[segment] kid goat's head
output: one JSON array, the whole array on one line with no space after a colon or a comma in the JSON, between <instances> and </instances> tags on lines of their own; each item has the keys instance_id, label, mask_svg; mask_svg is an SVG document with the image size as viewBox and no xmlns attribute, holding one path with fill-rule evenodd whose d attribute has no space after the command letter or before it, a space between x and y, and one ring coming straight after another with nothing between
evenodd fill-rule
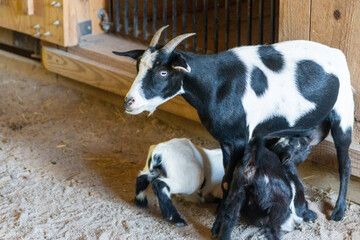
<instances>
[{"instance_id":1,"label":"kid goat's head","mask_svg":"<svg viewBox=\"0 0 360 240\"><path fill-rule=\"evenodd\" d=\"M191 72L191 68L179 52L174 51L177 45L185 39L195 34L195 33L184 34L177 37L168 42L165 46L161 47L157 44L163 30L169 26L164 26L155 33L147 50L134 50L126 52L112 52L117 55L130 57L137 60L137 75L130 89L125 98L124 106L127 113L132 114L138 114L144 111L152 112L155 111L156 107L179 94L183 94L182 82L185 73Z\"/></svg>"}]
</instances>

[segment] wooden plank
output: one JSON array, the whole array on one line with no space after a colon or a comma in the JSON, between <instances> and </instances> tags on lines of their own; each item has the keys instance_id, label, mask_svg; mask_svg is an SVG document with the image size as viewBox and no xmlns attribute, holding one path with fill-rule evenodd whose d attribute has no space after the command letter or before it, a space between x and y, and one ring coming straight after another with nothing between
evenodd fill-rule
<instances>
[{"instance_id":1,"label":"wooden plank","mask_svg":"<svg viewBox=\"0 0 360 240\"><path fill-rule=\"evenodd\" d=\"M279 7L279 41L296 40L301 39L306 40L310 39L309 31L310 33L310 14L311 0L280 0Z\"/></svg>"},{"instance_id":2,"label":"wooden plank","mask_svg":"<svg viewBox=\"0 0 360 240\"><path fill-rule=\"evenodd\" d=\"M70 53L50 47L43 47L42 52L42 60L45 67L48 70L73 79L102 89L114 93L125 96L131 85L136 75L136 70L134 64L134 62L122 57L118 59L118 62L121 67L117 68ZM199 121L197 113L192 107L181 98L178 97L158 107L161 109L177 115L180 115L184 117L195 121Z\"/></svg>"},{"instance_id":3,"label":"wooden plank","mask_svg":"<svg viewBox=\"0 0 360 240\"><path fill-rule=\"evenodd\" d=\"M33 0L22 0L22 9L23 13L24 13L28 15L33 15L34 13L34 4Z\"/></svg>"},{"instance_id":4,"label":"wooden plank","mask_svg":"<svg viewBox=\"0 0 360 240\"><path fill-rule=\"evenodd\" d=\"M4 28L0 28L0 43L3 44L11 46L14 46L13 32L10 30Z\"/></svg>"},{"instance_id":5,"label":"wooden plank","mask_svg":"<svg viewBox=\"0 0 360 240\"><path fill-rule=\"evenodd\" d=\"M346 56L350 71L352 84L357 93L360 91L360 37L359 39L360 33L360 1L356 0L349 0L345 1L339 0L318 0L312 2L311 32L310 39L342 50ZM355 106L356 104L355 116L356 120L360 123L360 95L355 94ZM360 131L353 133L360 139Z\"/></svg>"},{"instance_id":6,"label":"wooden plank","mask_svg":"<svg viewBox=\"0 0 360 240\"><path fill-rule=\"evenodd\" d=\"M330 193L329 197L336 200L338 196L338 193L340 184L339 175L337 171L329 167L324 166L310 161L306 161L299 166L299 175L303 182L308 185L316 187L317 189L321 189L328 193ZM347 199L356 203L360 204L360 179L352 176L348 186Z\"/></svg>"},{"instance_id":7,"label":"wooden plank","mask_svg":"<svg viewBox=\"0 0 360 240\"><path fill-rule=\"evenodd\" d=\"M314 147L314 148L308 159L323 165L326 166L330 167L334 169L338 169L338 164L336 152L332 138L328 136L325 141ZM349 150L349 154L351 161L351 171L352 175L359 177L360 177L360 145L356 143L352 143Z\"/></svg>"}]
</instances>

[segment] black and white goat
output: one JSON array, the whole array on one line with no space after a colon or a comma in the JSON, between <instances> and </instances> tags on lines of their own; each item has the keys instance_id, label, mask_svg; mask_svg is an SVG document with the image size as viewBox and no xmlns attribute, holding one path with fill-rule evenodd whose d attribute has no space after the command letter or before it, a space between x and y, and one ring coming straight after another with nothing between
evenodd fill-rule
<instances>
[{"instance_id":1,"label":"black and white goat","mask_svg":"<svg viewBox=\"0 0 360 240\"><path fill-rule=\"evenodd\" d=\"M151 181L154 192L157 196L162 214L166 219L173 221L176 225L181 226L186 225L185 219L183 220L173 204L171 200L171 194L183 194L190 195L193 201L197 199L200 201L210 198L222 198L221 182L224 175L224 169L222 163L222 154L221 149L210 150L194 145L189 139L173 139L150 147L147 160L145 167L136 180L136 191L135 204L140 207L147 207L146 190Z\"/></svg>"},{"instance_id":2,"label":"black and white goat","mask_svg":"<svg viewBox=\"0 0 360 240\"><path fill-rule=\"evenodd\" d=\"M280 239L280 231L292 231L294 227L304 221L308 221L316 219L316 213L308 209L308 205L304 195L304 188L297 174L295 162L289 160L282 162L276 154L268 149L264 145L264 141L261 137L257 136L249 142L246 147L243 159L243 164L234 175L238 175L231 184L237 186L235 195L229 195L224 206L225 208L230 207L233 214L229 215L222 212L220 218L228 224L221 224L219 238L224 239L230 239L231 232L237 220L239 214L251 224L265 228L265 232L267 239ZM230 204L235 201L238 204Z\"/></svg>"},{"instance_id":3,"label":"black and white goat","mask_svg":"<svg viewBox=\"0 0 360 240\"><path fill-rule=\"evenodd\" d=\"M216 140L220 143L223 153L223 162L226 169L222 185L224 193L223 203L232 192L237 192L236 185L232 184L232 189L228 187L235 173L235 178L241 177L238 173L242 167L242 161L245 147L250 138L259 134L263 135L284 129L309 129L318 125L327 117L330 121L332 134L337 152L340 177L340 191L331 219L338 221L342 218L346 209L346 195L348 182L350 175L350 162L348 151L350 145L354 116L354 104L349 71L344 54L339 50L315 42L299 40L283 42L271 45L249 46L234 48L218 54L202 55L174 50L178 44L194 34L183 34L173 39L162 47L157 44L162 31L167 27L162 27L155 34L147 50L136 50L115 54L136 59L138 74L125 98L124 108L128 114L138 114L144 111L153 112L158 106L179 94L196 109L203 124ZM213 227L212 233L216 235L222 222L220 218ZM223 211L233 214L220 206L219 217Z\"/></svg>"}]
</instances>

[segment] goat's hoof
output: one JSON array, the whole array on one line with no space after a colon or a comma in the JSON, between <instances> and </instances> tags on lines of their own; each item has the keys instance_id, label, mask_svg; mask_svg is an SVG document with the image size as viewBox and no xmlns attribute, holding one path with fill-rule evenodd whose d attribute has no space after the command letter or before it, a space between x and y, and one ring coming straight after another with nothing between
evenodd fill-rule
<instances>
[{"instance_id":1,"label":"goat's hoof","mask_svg":"<svg viewBox=\"0 0 360 240\"><path fill-rule=\"evenodd\" d=\"M303 217L303 218L305 222L312 221L316 219L317 219L317 215L314 211L310 210L307 210Z\"/></svg>"},{"instance_id":2,"label":"goat's hoof","mask_svg":"<svg viewBox=\"0 0 360 240\"><path fill-rule=\"evenodd\" d=\"M341 221L343 217L345 212L345 208L335 208L335 209L332 214L330 218L330 220L335 221Z\"/></svg>"},{"instance_id":3,"label":"goat's hoof","mask_svg":"<svg viewBox=\"0 0 360 240\"><path fill-rule=\"evenodd\" d=\"M142 208L146 208L148 204L147 198L141 199L143 200L137 199L135 196L134 202L137 207Z\"/></svg>"},{"instance_id":4,"label":"goat's hoof","mask_svg":"<svg viewBox=\"0 0 360 240\"><path fill-rule=\"evenodd\" d=\"M186 221L180 217L179 218L173 219L173 221L177 227L183 227L187 225Z\"/></svg>"},{"instance_id":5,"label":"goat's hoof","mask_svg":"<svg viewBox=\"0 0 360 240\"><path fill-rule=\"evenodd\" d=\"M216 222L215 222L211 230L211 237L213 238L217 238L217 237L219 233L220 228L220 224Z\"/></svg>"}]
</instances>

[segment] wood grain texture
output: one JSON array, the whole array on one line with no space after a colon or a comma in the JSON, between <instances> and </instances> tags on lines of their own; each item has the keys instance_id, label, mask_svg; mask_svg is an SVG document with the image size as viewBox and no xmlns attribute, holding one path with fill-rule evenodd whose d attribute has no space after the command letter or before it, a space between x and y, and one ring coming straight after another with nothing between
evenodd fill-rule
<instances>
[{"instance_id":1,"label":"wood grain texture","mask_svg":"<svg viewBox=\"0 0 360 240\"><path fill-rule=\"evenodd\" d=\"M0 27L2 27L35 36L45 41L63 46L73 46L77 45L79 36L77 28L78 23L94 18L94 25L99 22L94 13L95 9L104 5L104 0L99 1L93 0L55 0L61 6L57 7L51 4L54 0L2 0L2 4L0 4ZM100 32L100 26L95 27L96 32ZM32 6L33 11L32 15L27 14L31 11L30 6ZM89 10L91 6L94 10ZM25 14L23 10L29 12ZM57 20L59 24L54 24ZM35 28L38 24L39 28ZM36 35L38 32L40 36Z\"/></svg>"},{"instance_id":2,"label":"wood grain texture","mask_svg":"<svg viewBox=\"0 0 360 240\"><path fill-rule=\"evenodd\" d=\"M10 30L4 28L0 28L0 43L11 46L14 46L13 32Z\"/></svg>"},{"instance_id":3,"label":"wood grain texture","mask_svg":"<svg viewBox=\"0 0 360 240\"><path fill-rule=\"evenodd\" d=\"M336 152L333 141L331 137L327 137L325 141L324 141L320 144L314 147L313 152L309 155L309 159L325 166L332 167L330 168L338 169L338 164ZM349 150L349 154L351 161L351 174L355 176L360 177L360 145L355 143L352 143Z\"/></svg>"},{"instance_id":4,"label":"wood grain texture","mask_svg":"<svg viewBox=\"0 0 360 240\"><path fill-rule=\"evenodd\" d=\"M34 4L33 0L22 0L22 9L23 13L24 13L28 15L33 15L34 13Z\"/></svg>"},{"instance_id":5,"label":"wood grain texture","mask_svg":"<svg viewBox=\"0 0 360 240\"><path fill-rule=\"evenodd\" d=\"M299 175L303 182L308 185L316 187L317 189L321 189L326 192L330 193L330 197L335 200L337 199L340 184L338 172L332 168L328 166L324 166L311 161L306 161L299 166ZM347 199L356 203L360 204L360 179L352 176L348 186Z\"/></svg>"},{"instance_id":6,"label":"wood grain texture","mask_svg":"<svg viewBox=\"0 0 360 240\"><path fill-rule=\"evenodd\" d=\"M92 34L97 34L104 33L104 32L100 25L101 21L98 17L98 13L99 9L104 8L106 8L106 1L104 0L89 0L89 16L92 22Z\"/></svg>"},{"instance_id":7,"label":"wood grain texture","mask_svg":"<svg viewBox=\"0 0 360 240\"><path fill-rule=\"evenodd\" d=\"M136 71L134 63L123 57L118 59L119 67L117 68L80 56L50 47L43 47L42 52L42 60L45 67L48 70L73 79L122 96L125 96L127 92L130 88L133 81L136 76ZM177 97L168 102L159 106L159 109L196 121L199 121L196 110L194 109L181 98Z\"/></svg>"},{"instance_id":8,"label":"wood grain texture","mask_svg":"<svg viewBox=\"0 0 360 240\"><path fill-rule=\"evenodd\" d=\"M311 0L280 0L279 7L279 41L296 40L302 39L305 40L310 40L310 14Z\"/></svg>"},{"instance_id":9,"label":"wood grain texture","mask_svg":"<svg viewBox=\"0 0 360 240\"><path fill-rule=\"evenodd\" d=\"M311 28L310 39L342 50L346 56L350 71L352 84L352 85L358 94L360 90L360 47L359 49L360 41L360 1L356 0L349 0L345 1L339 0L317 0L312 2L311 15ZM356 120L360 122L360 96L355 93L355 106L356 104L355 116ZM359 136L359 132L354 133Z\"/></svg>"}]
</instances>

